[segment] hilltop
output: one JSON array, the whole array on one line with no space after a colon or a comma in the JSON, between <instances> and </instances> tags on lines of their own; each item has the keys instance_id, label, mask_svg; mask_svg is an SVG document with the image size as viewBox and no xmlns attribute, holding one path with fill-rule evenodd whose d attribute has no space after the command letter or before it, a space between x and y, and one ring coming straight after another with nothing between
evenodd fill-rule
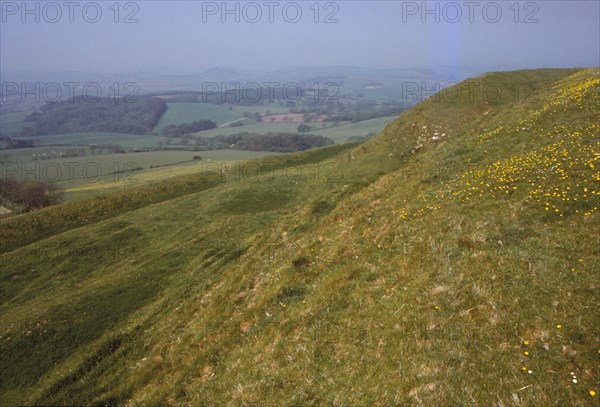
<instances>
[{"instance_id":1,"label":"hilltop","mask_svg":"<svg viewBox=\"0 0 600 407\"><path fill-rule=\"evenodd\" d=\"M265 158L230 167L207 166L203 172L113 192L87 201L76 201L1 220L0 353L0 396L5 404L239 405L594 405L599 389L600 325L597 302L600 279L600 251L598 243L600 195L600 74L596 69L547 69L484 74L451 87L406 111L372 140Z\"/></svg>"}]
</instances>

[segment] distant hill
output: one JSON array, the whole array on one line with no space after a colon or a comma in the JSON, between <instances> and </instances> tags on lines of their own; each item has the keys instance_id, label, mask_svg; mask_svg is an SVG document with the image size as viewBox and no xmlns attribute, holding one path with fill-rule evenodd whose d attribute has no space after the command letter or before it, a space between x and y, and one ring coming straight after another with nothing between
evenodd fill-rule
<instances>
[{"instance_id":1,"label":"distant hill","mask_svg":"<svg viewBox=\"0 0 600 407\"><path fill-rule=\"evenodd\" d=\"M486 74L460 83L406 111L371 140L254 160L227 166L208 162L199 173L171 179L0 220L1 253L0 276L0 395L4 405L377 405L381 406L596 405L598 389L600 254L597 235L600 228L600 142L598 122L600 107L600 74L596 69L533 70Z\"/></svg>"}]
</instances>

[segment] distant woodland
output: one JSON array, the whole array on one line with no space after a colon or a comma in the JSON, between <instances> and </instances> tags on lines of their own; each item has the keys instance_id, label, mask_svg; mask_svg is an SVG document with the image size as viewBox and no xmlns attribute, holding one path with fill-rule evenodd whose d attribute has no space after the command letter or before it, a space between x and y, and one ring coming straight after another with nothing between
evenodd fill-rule
<instances>
[{"instance_id":1,"label":"distant woodland","mask_svg":"<svg viewBox=\"0 0 600 407\"><path fill-rule=\"evenodd\" d=\"M138 97L135 101L122 99L104 98L91 101L82 97L77 97L71 100L47 104L37 111L28 116L25 121L31 125L22 129L19 136L25 137L86 132L108 132L134 134L147 134L154 128L167 109L167 105L163 100L153 97Z\"/></svg>"}]
</instances>

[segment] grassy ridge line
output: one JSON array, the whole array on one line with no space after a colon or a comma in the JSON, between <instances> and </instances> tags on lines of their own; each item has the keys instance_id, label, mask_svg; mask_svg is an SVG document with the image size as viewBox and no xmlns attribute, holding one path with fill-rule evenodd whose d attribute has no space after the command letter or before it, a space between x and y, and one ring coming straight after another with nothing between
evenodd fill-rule
<instances>
[{"instance_id":1,"label":"grassy ridge line","mask_svg":"<svg viewBox=\"0 0 600 407\"><path fill-rule=\"evenodd\" d=\"M72 202L17 216L0 221L0 253L6 253L24 245L30 244L58 233L100 221L139 208L215 187L222 183L222 174L202 173L176 177L160 182L124 190L85 200ZM249 165L268 165L272 170L314 163L333 156L356 145L352 143L344 145L328 147L312 151L269 158L263 158L249 161Z\"/></svg>"},{"instance_id":2,"label":"grassy ridge line","mask_svg":"<svg viewBox=\"0 0 600 407\"><path fill-rule=\"evenodd\" d=\"M155 184L125 190L86 200L72 202L17 216L1 221L0 240L0 253L6 253L25 245L33 243L53 235L100 221L145 206L217 186L219 182L215 180L196 176L185 176L179 178Z\"/></svg>"}]
</instances>

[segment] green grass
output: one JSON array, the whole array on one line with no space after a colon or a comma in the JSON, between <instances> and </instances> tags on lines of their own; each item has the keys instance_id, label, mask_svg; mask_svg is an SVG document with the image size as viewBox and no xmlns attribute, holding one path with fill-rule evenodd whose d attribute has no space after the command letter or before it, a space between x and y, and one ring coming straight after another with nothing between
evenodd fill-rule
<instances>
[{"instance_id":1,"label":"green grass","mask_svg":"<svg viewBox=\"0 0 600 407\"><path fill-rule=\"evenodd\" d=\"M96 195L119 190L132 186L137 186L181 175L191 174L217 166L224 167L233 167L239 163L259 157L268 157L278 154L270 152L234 150L192 151L166 150L146 152L115 154L101 154L93 155L88 152L85 156L66 158L54 158L47 160L32 160L32 154L50 153L54 151L63 151L65 147L40 147L10 150L8 160L1 164L0 177L13 177L19 180L27 180L56 182L65 192L63 200L68 201L89 198ZM197 155L202 156L201 162L192 158Z\"/></svg>"},{"instance_id":2,"label":"green grass","mask_svg":"<svg viewBox=\"0 0 600 407\"><path fill-rule=\"evenodd\" d=\"M38 146L56 146L56 148L68 148L63 145L79 145L102 144L117 144L127 148L155 148L159 139L156 135L138 135L117 133L95 132L88 133L78 133L58 135L53 135L32 137L28 138L34 140Z\"/></svg>"},{"instance_id":3,"label":"green grass","mask_svg":"<svg viewBox=\"0 0 600 407\"><path fill-rule=\"evenodd\" d=\"M144 171L151 170L155 167L171 167L177 165L187 165L199 163L192 158L197 155L201 156L204 162L211 161L240 161L274 154L267 152L255 152L235 150L193 151L169 150L116 154L88 154L84 156L65 158L54 158L46 160L32 160L32 153L57 151L57 148L11 149L9 160L2 164L2 176L12 176L20 180L32 180L58 182L61 187L69 189L100 183L121 183L126 181L130 184L135 184L138 176ZM134 174L120 174L129 172L133 170Z\"/></svg>"},{"instance_id":4,"label":"green grass","mask_svg":"<svg viewBox=\"0 0 600 407\"><path fill-rule=\"evenodd\" d=\"M16 112L8 112L0 114L0 123L4 124L6 123L21 122L25 120L31 113L31 111L20 111Z\"/></svg>"},{"instance_id":5,"label":"green grass","mask_svg":"<svg viewBox=\"0 0 600 407\"><path fill-rule=\"evenodd\" d=\"M277 105L265 105L267 106L259 105L240 106L234 105L227 105L223 105L228 108L230 107L236 112L242 115L247 112L252 114L252 115L256 113L261 114L266 114L268 111L271 114L284 114L290 112L290 108Z\"/></svg>"},{"instance_id":6,"label":"green grass","mask_svg":"<svg viewBox=\"0 0 600 407\"><path fill-rule=\"evenodd\" d=\"M507 86L524 78L545 84L526 100L441 102L431 99L406 112L370 142L338 145L313 151L255 159L251 163L258 176L243 176L234 168L221 173L200 172L1 220L0 313L3 322L0 337L1 392L4 404L259 405L596 405L588 391L598 388L599 330L597 304L600 257L595 237L600 227L600 181L597 170L599 88L597 68L579 72L548 70L503 73L477 79ZM433 141L434 130L448 135Z\"/></svg>"},{"instance_id":7,"label":"green grass","mask_svg":"<svg viewBox=\"0 0 600 407\"><path fill-rule=\"evenodd\" d=\"M27 127L27 123L24 121L29 114L31 114L31 111L21 111L17 112L9 112L0 114L0 131L2 134L13 135L19 132L22 128Z\"/></svg>"},{"instance_id":8,"label":"green grass","mask_svg":"<svg viewBox=\"0 0 600 407\"><path fill-rule=\"evenodd\" d=\"M317 134L325 137L329 137L337 143L346 142L349 137L365 137L380 133L386 125L397 119L395 116L388 116L384 117L367 120L361 122L353 123L311 131L312 134Z\"/></svg>"},{"instance_id":9,"label":"green grass","mask_svg":"<svg viewBox=\"0 0 600 407\"><path fill-rule=\"evenodd\" d=\"M233 111L221 106L205 103L168 103L168 108L154 130L159 131L166 126L174 124L190 123L199 120L211 120L220 125L243 118L243 116Z\"/></svg>"},{"instance_id":10,"label":"green grass","mask_svg":"<svg viewBox=\"0 0 600 407\"><path fill-rule=\"evenodd\" d=\"M229 135L244 132L259 134L266 134L270 132L276 133L274 132L296 133L299 123L288 123L254 122L247 124L246 123L242 126L217 128L195 133L198 136L211 137L219 135Z\"/></svg>"},{"instance_id":11,"label":"green grass","mask_svg":"<svg viewBox=\"0 0 600 407\"><path fill-rule=\"evenodd\" d=\"M109 168L114 168L116 161L123 169L136 168L131 171L126 171L118 175L113 174L105 177L95 182L89 182L85 178L74 182L65 182L60 185L65 189L64 200L69 201L88 198L102 194L119 190L133 186L137 186L160 181L182 175L196 174L205 171L214 171L218 168L228 168L243 165L245 161L260 157L270 157L277 153L234 150L215 150L203 152L188 152L186 156L172 153L185 153L178 151L169 152L165 151L155 153L164 153L157 156L161 163L153 168L145 166L143 170L133 165L126 165L132 163L138 164L138 161L127 160L119 162L114 160ZM185 161L168 162L169 157L175 158L180 157ZM189 158L199 154L203 160L194 160Z\"/></svg>"},{"instance_id":12,"label":"green grass","mask_svg":"<svg viewBox=\"0 0 600 407\"><path fill-rule=\"evenodd\" d=\"M378 133L389 123L396 118L389 116L387 117L372 119L356 123L351 123L334 126L330 123L317 124L315 129L310 131L310 133L329 137L337 143L346 142L349 137L363 137L374 133ZM200 132L195 134L201 136L210 137L220 135L229 135L244 132L259 134L265 134L271 132L297 133L298 123L284 123L260 122L258 123L244 124L243 126L212 129L207 131Z\"/></svg>"}]
</instances>

